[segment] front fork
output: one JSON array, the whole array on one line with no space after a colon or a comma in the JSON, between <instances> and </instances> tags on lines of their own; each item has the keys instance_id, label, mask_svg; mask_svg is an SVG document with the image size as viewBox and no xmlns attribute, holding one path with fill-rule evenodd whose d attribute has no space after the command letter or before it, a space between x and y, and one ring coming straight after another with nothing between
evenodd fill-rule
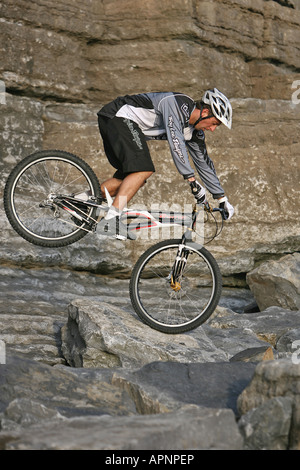
<instances>
[{"instance_id":1,"label":"front fork","mask_svg":"<svg viewBox=\"0 0 300 470\"><path fill-rule=\"evenodd\" d=\"M192 233L195 229L196 224L197 214L199 210L196 203L193 208L192 215L192 223L191 225L184 234L182 238L182 243L179 245L175 260L172 269L170 277L170 284L172 289L176 292L180 291L181 287L181 282L183 273L185 269L187 261L189 255L189 251L186 247L185 242L188 241L192 241Z\"/></svg>"},{"instance_id":2,"label":"front fork","mask_svg":"<svg viewBox=\"0 0 300 470\"><path fill-rule=\"evenodd\" d=\"M172 289L176 292L178 292L181 288L181 281L184 270L185 269L189 253L189 250L186 249L186 245L182 244L180 244L178 248L178 249L171 273L171 280L170 284Z\"/></svg>"}]
</instances>

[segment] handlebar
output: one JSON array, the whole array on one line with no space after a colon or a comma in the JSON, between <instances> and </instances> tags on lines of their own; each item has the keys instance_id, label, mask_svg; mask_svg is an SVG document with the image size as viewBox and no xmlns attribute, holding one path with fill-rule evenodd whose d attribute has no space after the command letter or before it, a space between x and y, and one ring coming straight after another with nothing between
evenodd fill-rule
<instances>
[{"instance_id":1,"label":"handlebar","mask_svg":"<svg viewBox=\"0 0 300 470\"><path fill-rule=\"evenodd\" d=\"M229 215L227 211L223 208L215 208L211 211L214 212L220 212L223 220L227 220Z\"/></svg>"},{"instance_id":2,"label":"handlebar","mask_svg":"<svg viewBox=\"0 0 300 470\"><path fill-rule=\"evenodd\" d=\"M203 204L204 208L207 212L220 212L221 215L223 220L227 220L229 216L229 214L224 208L224 203L222 203L221 202L220 207L211 209L211 207L207 200L203 201L205 202L200 202L199 200L198 204Z\"/></svg>"},{"instance_id":3,"label":"handlebar","mask_svg":"<svg viewBox=\"0 0 300 470\"><path fill-rule=\"evenodd\" d=\"M196 202L193 208L192 219L192 223L191 228L188 229L184 234L185 239L191 239L191 230L196 231L196 226L197 214L200 210L197 210L197 206L202 206L207 214L211 216L215 223L215 233L208 237L204 237L208 239L205 244L209 243L218 236L221 232L224 226L223 221L227 220L229 215L227 211L224 208L220 207L211 208L211 207L206 199L204 202ZM217 212L220 214L222 222L218 222L217 218L212 214Z\"/></svg>"}]
</instances>

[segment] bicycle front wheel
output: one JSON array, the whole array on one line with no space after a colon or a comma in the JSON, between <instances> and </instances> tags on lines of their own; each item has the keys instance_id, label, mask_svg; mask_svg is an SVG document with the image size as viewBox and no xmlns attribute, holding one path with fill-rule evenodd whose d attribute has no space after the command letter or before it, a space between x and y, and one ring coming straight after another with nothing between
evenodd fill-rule
<instances>
[{"instance_id":1,"label":"bicycle front wheel","mask_svg":"<svg viewBox=\"0 0 300 470\"><path fill-rule=\"evenodd\" d=\"M4 206L7 217L14 230L22 237L33 244L46 247L61 247L66 246L79 240L87 234L88 228L86 222L81 222L72 216L72 212L59 207L53 202L56 195L63 195L81 198L85 193L90 196L101 197L101 192L99 182L95 174L88 164L80 158L67 152L56 150L38 151L26 157L15 167L9 176L4 191ZM85 218L93 220L96 216L96 208L82 205L80 210L84 213Z\"/></svg>"},{"instance_id":2,"label":"bicycle front wheel","mask_svg":"<svg viewBox=\"0 0 300 470\"><path fill-rule=\"evenodd\" d=\"M130 282L130 295L132 304L136 312L142 321L151 327L165 333L183 333L199 326L205 322L215 310L221 295L222 285L222 277L217 262L208 250L193 243L188 243L184 246L185 258L184 267L176 283L172 282L172 274L175 260L178 256L178 250L181 240L167 240L159 243L148 249L137 262L133 270Z\"/></svg>"}]
</instances>

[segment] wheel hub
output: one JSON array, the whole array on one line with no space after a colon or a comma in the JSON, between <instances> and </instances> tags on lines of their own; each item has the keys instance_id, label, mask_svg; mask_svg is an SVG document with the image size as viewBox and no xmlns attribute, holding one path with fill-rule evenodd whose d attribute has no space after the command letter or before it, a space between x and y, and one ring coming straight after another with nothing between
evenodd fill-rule
<instances>
[{"instance_id":1,"label":"wheel hub","mask_svg":"<svg viewBox=\"0 0 300 470\"><path fill-rule=\"evenodd\" d=\"M176 292L180 291L181 290L181 286L180 282L174 280L172 276L171 280L171 284L170 284L172 289Z\"/></svg>"}]
</instances>

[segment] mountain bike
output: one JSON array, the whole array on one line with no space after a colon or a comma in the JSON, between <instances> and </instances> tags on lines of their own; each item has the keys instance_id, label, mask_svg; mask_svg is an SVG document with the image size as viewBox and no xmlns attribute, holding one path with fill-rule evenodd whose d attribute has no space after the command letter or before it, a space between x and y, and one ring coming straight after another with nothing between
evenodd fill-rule
<instances>
[{"instance_id":1,"label":"mountain bike","mask_svg":"<svg viewBox=\"0 0 300 470\"><path fill-rule=\"evenodd\" d=\"M193 242L192 235L196 230L197 219L200 212L213 219L216 229L212 239L221 232L226 215L223 209L212 209L202 204L195 204L190 214L171 212L129 209L124 210L122 217L130 230L137 232L154 227L182 225L186 229L180 238L164 240L153 245L142 254L133 268L130 280L129 291L132 305L139 318L150 327L165 333L182 333L193 329L204 323L214 311L221 296L222 278L217 262L209 251L201 244ZM39 246L57 248L67 246L82 239L87 233L95 233L98 221L108 209L112 201L108 193L105 201L102 197L99 180L92 168L84 160L73 154L59 150L48 150L33 153L19 162L9 175L4 189L4 206L7 217L14 230L27 241ZM221 216L221 225L216 219L217 211Z\"/></svg>"}]
</instances>

